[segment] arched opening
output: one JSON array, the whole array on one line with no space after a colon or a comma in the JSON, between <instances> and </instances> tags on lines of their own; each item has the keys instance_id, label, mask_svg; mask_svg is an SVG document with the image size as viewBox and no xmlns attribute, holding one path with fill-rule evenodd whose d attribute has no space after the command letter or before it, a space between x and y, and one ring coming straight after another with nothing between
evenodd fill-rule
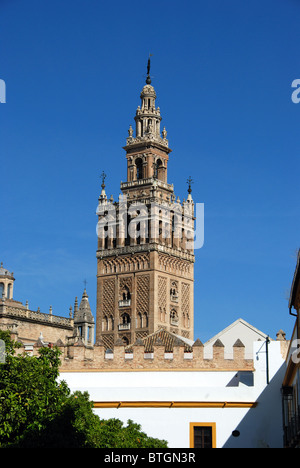
<instances>
[{"instance_id":1,"label":"arched opening","mask_svg":"<svg viewBox=\"0 0 300 468\"><path fill-rule=\"evenodd\" d=\"M1 282L0 285L0 297L1 299L4 292L4 283Z\"/></svg>"},{"instance_id":2,"label":"arched opening","mask_svg":"<svg viewBox=\"0 0 300 468\"><path fill-rule=\"evenodd\" d=\"M156 163L157 165L157 179L162 180L163 182L164 178L164 170L163 165L161 159L158 159Z\"/></svg>"},{"instance_id":3,"label":"arched opening","mask_svg":"<svg viewBox=\"0 0 300 468\"><path fill-rule=\"evenodd\" d=\"M131 298L131 294L128 287L126 285L123 290L122 295L123 300L130 300Z\"/></svg>"},{"instance_id":4,"label":"arched opening","mask_svg":"<svg viewBox=\"0 0 300 468\"><path fill-rule=\"evenodd\" d=\"M137 315L137 328L141 328L143 327L142 314L139 312Z\"/></svg>"},{"instance_id":5,"label":"arched opening","mask_svg":"<svg viewBox=\"0 0 300 468\"><path fill-rule=\"evenodd\" d=\"M121 315L120 319L119 330L130 330L131 326L131 320L129 314L125 313Z\"/></svg>"},{"instance_id":6,"label":"arched opening","mask_svg":"<svg viewBox=\"0 0 300 468\"><path fill-rule=\"evenodd\" d=\"M110 317L110 329L113 330L114 330L114 319L112 315Z\"/></svg>"},{"instance_id":7,"label":"arched opening","mask_svg":"<svg viewBox=\"0 0 300 468\"><path fill-rule=\"evenodd\" d=\"M124 346L128 346L129 345L129 341L127 337L122 337L122 339Z\"/></svg>"},{"instance_id":8,"label":"arched opening","mask_svg":"<svg viewBox=\"0 0 300 468\"><path fill-rule=\"evenodd\" d=\"M141 158L138 158L136 161L136 176L137 180L139 180L143 179L143 162Z\"/></svg>"},{"instance_id":9,"label":"arched opening","mask_svg":"<svg viewBox=\"0 0 300 468\"><path fill-rule=\"evenodd\" d=\"M121 317L121 322L123 325L128 324L130 324L130 316L126 313L124 313Z\"/></svg>"},{"instance_id":10,"label":"arched opening","mask_svg":"<svg viewBox=\"0 0 300 468\"><path fill-rule=\"evenodd\" d=\"M107 316L104 316L103 319L102 326L102 330L104 331L108 331L109 329L109 321Z\"/></svg>"},{"instance_id":11,"label":"arched opening","mask_svg":"<svg viewBox=\"0 0 300 468\"><path fill-rule=\"evenodd\" d=\"M144 313L143 316L143 328L147 328L148 326L148 317L147 313Z\"/></svg>"},{"instance_id":12,"label":"arched opening","mask_svg":"<svg viewBox=\"0 0 300 468\"><path fill-rule=\"evenodd\" d=\"M178 325L178 315L176 310L174 308L172 311L171 309L170 317L170 321L171 325L179 326Z\"/></svg>"}]
</instances>

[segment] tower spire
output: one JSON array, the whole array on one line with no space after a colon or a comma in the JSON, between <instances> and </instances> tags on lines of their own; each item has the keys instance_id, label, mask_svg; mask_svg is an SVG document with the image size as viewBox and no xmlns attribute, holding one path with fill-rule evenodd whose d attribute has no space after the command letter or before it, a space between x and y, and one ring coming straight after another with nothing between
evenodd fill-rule
<instances>
[{"instance_id":1,"label":"tower spire","mask_svg":"<svg viewBox=\"0 0 300 468\"><path fill-rule=\"evenodd\" d=\"M147 66L147 73L146 84L151 84L150 70L151 66L151 62L150 58L152 55L153 54L149 54L149 56Z\"/></svg>"},{"instance_id":2,"label":"tower spire","mask_svg":"<svg viewBox=\"0 0 300 468\"><path fill-rule=\"evenodd\" d=\"M189 187L188 189L188 193L191 194L192 192L191 184L193 183L193 178L192 180L191 176L187 179L187 183Z\"/></svg>"},{"instance_id":3,"label":"tower spire","mask_svg":"<svg viewBox=\"0 0 300 468\"><path fill-rule=\"evenodd\" d=\"M99 202L104 203L108 202L107 201L107 198L105 190L105 183L106 175L103 171L100 177L102 179L102 183L101 186L102 190L99 198Z\"/></svg>"}]
</instances>

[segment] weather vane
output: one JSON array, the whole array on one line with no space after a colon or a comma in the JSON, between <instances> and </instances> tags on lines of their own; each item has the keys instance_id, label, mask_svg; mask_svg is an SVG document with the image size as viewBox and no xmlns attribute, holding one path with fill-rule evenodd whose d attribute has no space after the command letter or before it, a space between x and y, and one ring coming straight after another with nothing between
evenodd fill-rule
<instances>
[{"instance_id":1,"label":"weather vane","mask_svg":"<svg viewBox=\"0 0 300 468\"><path fill-rule=\"evenodd\" d=\"M152 54L149 54L149 56L147 66L147 77L146 82L147 84L151 84L151 80L150 73L151 64L150 57L152 57Z\"/></svg>"},{"instance_id":2,"label":"weather vane","mask_svg":"<svg viewBox=\"0 0 300 468\"><path fill-rule=\"evenodd\" d=\"M102 179L102 183L101 187L104 189L105 187L105 183L106 175L103 170L102 173L100 177Z\"/></svg>"},{"instance_id":3,"label":"weather vane","mask_svg":"<svg viewBox=\"0 0 300 468\"><path fill-rule=\"evenodd\" d=\"M87 280L85 279L83 282L85 286L85 290L87 285Z\"/></svg>"},{"instance_id":4,"label":"weather vane","mask_svg":"<svg viewBox=\"0 0 300 468\"><path fill-rule=\"evenodd\" d=\"M194 183L192 177L191 179L191 175L187 180L187 184L189 185L188 192L190 194L192 193L191 184L192 184Z\"/></svg>"}]
</instances>

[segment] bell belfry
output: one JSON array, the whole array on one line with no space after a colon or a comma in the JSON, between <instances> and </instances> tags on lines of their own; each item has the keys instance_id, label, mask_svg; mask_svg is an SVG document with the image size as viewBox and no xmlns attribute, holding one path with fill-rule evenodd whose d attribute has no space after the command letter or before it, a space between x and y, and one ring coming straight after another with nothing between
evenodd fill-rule
<instances>
[{"instance_id":1,"label":"bell belfry","mask_svg":"<svg viewBox=\"0 0 300 468\"><path fill-rule=\"evenodd\" d=\"M127 345L160 329L164 329L186 338L193 339L194 253L194 206L190 184L187 199L182 201L175 197L173 185L168 183L167 172L170 153L166 129L161 130L161 119L160 108L156 106L156 93L151 83L149 58L146 83L141 92L141 104L137 109L135 117L135 132L130 124L125 148L127 163L127 181L121 184L121 194L118 201L108 200L105 191L105 174L102 175L102 189L97 210L98 220L97 230L98 236L97 263L97 300L96 341L102 339L106 347L110 348L117 342Z\"/></svg>"}]
</instances>

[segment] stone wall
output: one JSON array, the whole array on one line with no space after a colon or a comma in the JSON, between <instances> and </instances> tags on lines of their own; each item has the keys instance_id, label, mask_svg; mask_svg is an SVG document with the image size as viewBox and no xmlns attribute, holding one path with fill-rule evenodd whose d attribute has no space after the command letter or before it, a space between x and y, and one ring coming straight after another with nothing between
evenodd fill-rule
<instances>
[{"instance_id":1,"label":"stone wall","mask_svg":"<svg viewBox=\"0 0 300 468\"><path fill-rule=\"evenodd\" d=\"M14 330L18 340L25 344L36 342L42 334L48 342L56 342L59 340L66 341L67 337L73 334L74 324L73 319L64 317L57 316L50 314L46 314L39 311L33 311L28 309L21 304L14 301L4 301L2 300L0 304L0 329Z\"/></svg>"},{"instance_id":2,"label":"stone wall","mask_svg":"<svg viewBox=\"0 0 300 468\"><path fill-rule=\"evenodd\" d=\"M153 353L145 353L145 348L141 341L132 346L132 353L127 353L124 346L116 346L112 349L106 350L102 343L93 347L85 347L80 340L72 346L65 345L61 342L57 342L54 346L58 346L62 353L61 360L61 371L76 371L99 370L111 371L122 370L170 370L174 369L215 370L253 371L253 360L245 359L245 348L239 339L233 347L233 359L226 359L224 356L224 346L218 339L213 348L213 355L212 359L204 359L203 354L203 346L198 339L192 348L192 352L187 353L183 345L174 346L172 353L165 353L165 347L158 343L153 345ZM43 343L39 342L34 346L33 354L37 356L39 346L43 346ZM18 351L23 352L22 348Z\"/></svg>"}]
</instances>

